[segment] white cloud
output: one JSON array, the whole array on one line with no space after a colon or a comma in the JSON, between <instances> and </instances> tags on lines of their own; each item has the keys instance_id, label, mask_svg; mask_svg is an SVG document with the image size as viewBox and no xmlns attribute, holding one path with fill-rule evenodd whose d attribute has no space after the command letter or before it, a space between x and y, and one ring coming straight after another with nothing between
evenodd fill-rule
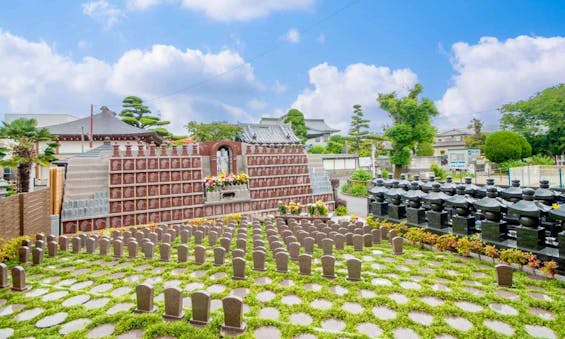
<instances>
[{"instance_id":1,"label":"white cloud","mask_svg":"<svg viewBox=\"0 0 565 339\"><path fill-rule=\"evenodd\" d=\"M281 94L285 92L286 92L287 88L288 87L281 83L277 80L273 86L272 87L272 91L277 94Z\"/></svg>"},{"instance_id":2,"label":"white cloud","mask_svg":"<svg viewBox=\"0 0 565 339\"><path fill-rule=\"evenodd\" d=\"M456 73L453 78L453 83L446 91L441 99L436 104L442 116L436 123L460 127L465 124L474 116L490 124L498 122L500 116L496 109L506 103L528 98L544 88L565 82L565 37L553 37L549 38L541 37L520 36L502 41L489 37L483 37L475 46L464 42L455 43L452 47L452 64Z\"/></svg>"},{"instance_id":3,"label":"white cloud","mask_svg":"<svg viewBox=\"0 0 565 339\"><path fill-rule=\"evenodd\" d=\"M308 117L324 118L330 126L339 129L344 133L348 131L353 104L362 104L366 118L371 120L373 128L381 127L384 123L389 121L387 114L380 109L376 100L379 93L387 93L395 91L401 95L406 94L408 89L417 83L417 75L409 69L402 69L392 70L387 67L363 64L363 63L352 64L342 70L323 62L309 70L309 81L313 88L306 88L296 99L292 106L299 109Z\"/></svg>"},{"instance_id":4,"label":"white cloud","mask_svg":"<svg viewBox=\"0 0 565 339\"><path fill-rule=\"evenodd\" d=\"M319 35L317 39L317 42L321 44L324 44L326 40L326 38L324 34L323 33Z\"/></svg>"},{"instance_id":5,"label":"white cloud","mask_svg":"<svg viewBox=\"0 0 565 339\"><path fill-rule=\"evenodd\" d=\"M110 3L106 0L98 0L87 2L82 4L83 13L97 21L101 22L106 30L117 24L124 15L123 11L114 5Z\"/></svg>"},{"instance_id":6,"label":"white cloud","mask_svg":"<svg viewBox=\"0 0 565 339\"><path fill-rule=\"evenodd\" d=\"M245 105L245 98L253 98L263 90L263 86L255 77L252 67L237 53L227 50L211 53L188 49L183 51L172 46L156 45L149 50L131 50L125 53L113 64L91 57L76 61L58 54L46 42L31 42L0 30L0 82L5 85L0 87L0 104L3 100L12 112L33 113L65 113L83 116L88 112L90 104L109 105L112 110L119 111L122 97L129 95L137 95L148 100L183 89L173 96L162 97L148 103L154 111L160 111L163 118L172 121L171 130L181 132L183 126L190 120L209 121L218 120L237 121L255 121L240 106Z\"/></svg>"},{"instance_id":7,"label":"white cloud","mask_svg":"<svg viewBox=\"0 0 565 339\"><path fill-rule=\"evenodd\" d=\"M213 0L128 0L126 4L127 8L131 10L143 10L165 3L179 3L182 7L191 11L202 12L208 17L214 20L226 22L233 21L246 21L267 16L274 12L286 11L307 10L311 8L316 0Z\"/></svg>"},{"instance_id":8,"label":"white cloud","mask_svg":"<svg viewBox=\"0 0 565 339\"><path fill-rule=\"evenodd\" d=\"M251 110L259 112L265 110L268 106L268 104L264 101L254 98L252 100L248 101L247 106Z\"/></svg>"},{"instance_id":9,"label":"white cloud","mask_svg":"<svg viewBox=\"0 0 565 339\"><path fill-rule=\"evenodd\" d=\"M296 43L300 42L301 36L300 37L300 33L296 28L292 28L288 30L283 37L283 39L287 41L292 43Z\"/></svg>"},{"instance_id":10,"label":"white cloud","mask_svg":"<svg viewBox=\"0 0 565 339\"><path fill-rule=\"evenodd\" d=\"M92 47L92 45L89 41L85 40L79 40L77 44L77 47L80 49L87 49Z\"/></svg>"}]
</instances>

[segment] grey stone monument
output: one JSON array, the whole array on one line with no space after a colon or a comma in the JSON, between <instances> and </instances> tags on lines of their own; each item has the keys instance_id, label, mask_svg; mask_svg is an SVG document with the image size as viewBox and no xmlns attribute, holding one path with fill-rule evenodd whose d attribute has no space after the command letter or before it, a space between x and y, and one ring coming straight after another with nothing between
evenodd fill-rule
<instances>
[{"instance_id":1,"label":"grey stone monument","mask_svg":"<svg viewBox=\"0 0 565 339\"><path fill-rule=\"evenodd\" d=\"M246 324L244 323L242 318L243 310L243 301L239 297L233 296L227 296L222 301L224 313L224 324L221 328L221 334L224 336L232 336L240 334L244 332L246 328Z\"/></svg>"},{"instance_id":2,"label":"grey stone monument","mask_svg":"<svg viewBox=\"0 0 565 339\"><path fill-rule=\"evenodd\" d=\"M222 247L218 247L214 248L214 266L221 266L224 264L225 256L225 249Z\"/></svg>"},{"instance_id":3,"label":"grey stone monument","mask_svg":"<svg viewBox=\"0 0 565 339\"><path fill-rule=\"evenodd\" d=\"M206 326L210 320L211 297L207 292L203 291L196 291L191 295L192 313L192 317L190 320L190 322L193 326L202 327Z\"/></svg>"},{"instance_id":4,"label":"grey stone monument","mask_svg":"<svg viewBox=\"0 0 565 339\"><path fill-rule=\"evenodd\" d=\"M356 258L352 258L347 260L347 264L348 276L346 279L350 281L360 281L361 279L361 270L362 264L361 260L360 260Z\"/></svg>"},{"instance_id":5,"label":"grey stone monument","mask_svg":"<svg viewBox=\"0 0 565 339\"><path fill-rule=\"evenodd\" d=\"M287 273L288 271L288 265L289 257L287 252L282 251L275 254L276 267L276 271L280 273Z\"/></svg>"},{"instance_id":6,"label":"grey stone monument","mask_svg":"<svg viewBox=\"0 0 565 339\"><path fill-rule=\"evenodd\" d=\"M165 312L163 315L163 319L175 320L179 320L184 317L183 306L183 295L182 290L176 287L169 287L164 290Z\"/></svg>"},{"instance_id":7,"label":"grey stone monument","mask_svg":"<svg viewBox=\"0 0 565 339\"><path fill-rule=\"evenodd\" d=\"M24 291L28 289L29 288L26 284L26 273L23 267L19 266L16 266L11 270L12 274L12 290L15 291Z\"/></svg>"},{"instance_id":8,"label":"grey stone monument","mask_svg":"<svg viewBox=\"0 0 565 339\"><path fill-rule=\"evenodd\" d=\"M233 273L232 279L235 280L246 280L247 278L245 274L246 262L246 260L242 258L238 257L232 259Z\"/></svg>"},{"instance_id":9,"label":"grey stone monument","mask_svg":"<svg viewBox=\"0 0 565 339\"><path fill-rule=\"evenodd\" d=\"M336 278L335 271L335 258L331 255L324 255L321 257L322 269L323 273L322 276L326 278L332 279Z\"/></svg>"},{"instance_id":10,"label":"grey stone monument","mask_svg":"<svg viewBox=\"0 0 565 339\"><path fill-rule=\"evenodd\" d=\"M180 263L188 262L188 253L189 249L187 245L186 244L182 244L177 247L177 251L178 261Z\"/></svg>"},{"instance_id":11,"label":"grey stone monument","mask_svg":"<svg viewBox=\"0 0 565 339\"><path fill-rule=\"evenodd\" d=\"M204 246L200 245L196 245L194 248L195 262L196 265L201 265L205 263L206 257L206 249Z\"/></svg>"},{"instance_id":12,"label":"grey stone monument","mask_svg":"<svg viewBox=\"0 0 565 339\"><path fill-rule=\"evenodd\" d=\"M156 307L154 305L154 291L153 287L149 284L141 284L136 287L137 309L136 307L135 313L147 313L156 311Z\"/></svg>"},{"instance_id":13,"label":"grey stone monument","mask_svg":"<svg viewBox=\"0 0 565 339\"><path fill-rule=\"evenodd\" d=\"M498 286L508 287L512 287L513 279L513 268L510 266L506 264L499 264L495 266L497 282Z\"/></svg>"},{"instance_id":14,"label":"grey stone monument","mask_svg":"<svg viewBox=\"0 0 565 339\"><path fill-rule=\"evenodd\" d=\"M302 275L311 275L311 270L312 256L308 254L302 254L298 257L300 273Z\"/></svg>"}]
</instances>

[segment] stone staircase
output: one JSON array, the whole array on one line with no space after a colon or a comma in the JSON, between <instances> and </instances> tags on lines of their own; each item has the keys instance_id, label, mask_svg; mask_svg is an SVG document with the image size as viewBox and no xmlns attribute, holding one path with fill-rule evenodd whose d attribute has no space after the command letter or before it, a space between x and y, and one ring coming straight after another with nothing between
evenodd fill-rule
<instances>
[{"instance_id":1,"label":"stone staircase","mask_svg":"<svg viewBox=\"0 0 565 339\"><path fill-rule=\"evenodd\" d=\"M333 193L330 180L328 173L324 170L322 156L318 154L308 154L308 162L312 191L314 195L328 193Z\"/></svg>"}]
</instances>

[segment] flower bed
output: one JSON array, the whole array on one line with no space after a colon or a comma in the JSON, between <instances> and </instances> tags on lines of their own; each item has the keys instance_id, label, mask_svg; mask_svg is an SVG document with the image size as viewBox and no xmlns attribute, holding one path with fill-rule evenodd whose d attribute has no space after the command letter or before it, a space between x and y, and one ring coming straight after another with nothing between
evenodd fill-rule
<instances>
[{"instance_id":1,"label":"flower bed","mask_svg":"<svg viewBox=\"0 0 565 339\"><path fill-rule=\"evenodd\" d=\"M243 172L238 173L240 174L222 173L216 176L205 176L205 187L206 191L211 192L219 191L224 190L229 186L247 185L248 181L248 175Z\"/></svg>"}]
</instances>

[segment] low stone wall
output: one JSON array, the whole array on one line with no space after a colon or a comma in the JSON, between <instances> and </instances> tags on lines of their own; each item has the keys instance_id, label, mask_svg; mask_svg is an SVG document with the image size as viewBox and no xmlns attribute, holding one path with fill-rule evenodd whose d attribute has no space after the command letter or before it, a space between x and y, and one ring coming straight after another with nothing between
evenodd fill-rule
<instances>
[{"instance_id":1,"label":"low stone wall","mask_svg":"<svg viewBox=\"0 0 565 339\"><path fill-rule=\"evenodd\" d=\"M25 193L5 198L0 199L0 238L7 239L11 239L23 235L30 235L38 233L51 233L50 208L50 194L49 189L43 189L33 192Z\"/></svg>"}]
</instances>

